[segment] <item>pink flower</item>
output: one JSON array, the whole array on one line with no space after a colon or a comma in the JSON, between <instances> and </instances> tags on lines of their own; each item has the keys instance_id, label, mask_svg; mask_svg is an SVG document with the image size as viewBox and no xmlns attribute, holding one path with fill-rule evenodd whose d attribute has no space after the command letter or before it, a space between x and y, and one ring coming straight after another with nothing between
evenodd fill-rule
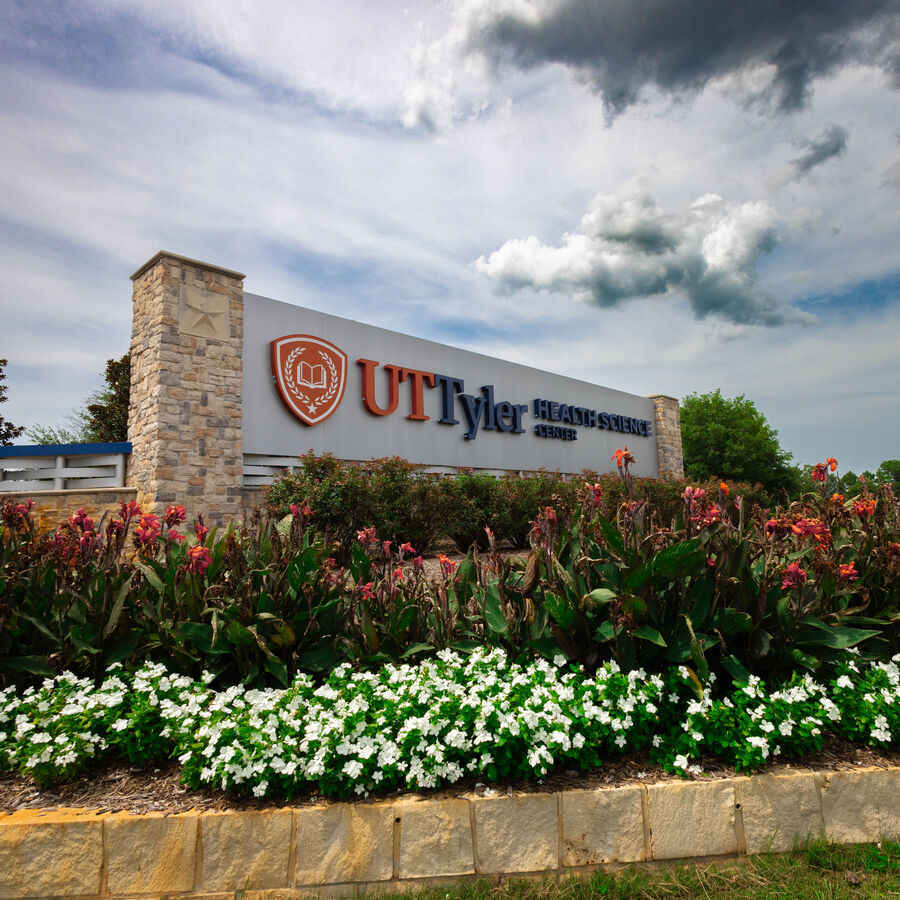
<instances>
[{"instance_id":1,"label":"pink flower","mask_svg":"<svg viewBox=\"0 0 900 900\"><path fill-rule=\"evenodd\" d=\"M127 520L133 517L140 517L142 513L141 507L133 500L126 503L122 503L120 509L120 514L123 520Z\"/></svg>"},{"instance_id":2,"label":"pink flower","mask_svg":"<svg viewBox=\"0 0 900 900\"><path fill-rule=\"evenodd\" d=\"M163 519L166 526L170 528L185 521L186 515L186 509L181 505L176 506L168 506L165 511Z\"/></svg>"},{"instance_id":3,"label":"pink flower","mask_svg":"<svg viewBox=\"0 0 900 900\"><path fill-rule=\"evenodd\" d=\"M374 595L373 591L374 585L373 581L368 583L358 586L358 589L364 599L373 599Z\"/></svg>"},{"instance_id":4,"label":"pink flower","mask_svg":"<svg viewBox=\"0 0 900 900\"><path fill-rule=\"evenodd\" d=\"M203 575L212 563L212 555L208 548L197 545L189 549L187 554L188 558L188 568L191 573L196 574Z\"/></svg>"},{"instance_id":5,"label":"pink flower","mask_svg":"<svg viewBox=\"0 0 900 900\"><path fill-rule=\"evenodd\" d=\"M800 567L799 563L795 562L789 564L786 569L782 572L783 577L782 586L782 590L787 590L793 587L798 587L805 583L807 579L807 572Z\"/></svg>"},{"instance_id":6,"label":"pink flower","mask_svg":"<svg viewBox=\"0 0 900 900\"><path fill-rule=\"evenodd\" d=\"M86 514L84 509L80 508L69 520L72 525L81 528L82 532L90 531L93 527L93 519Z\"/></svg>"},{"instance_id":7,"label":"pink flower","mask_svg":"<svg viewBox=\"0 0 900 900\"><path fill-rule=\"evenodd\" d=\"M143 514L140 518L139 523L134 532L136 542L145 547L152 544L160 535L160 518L154 514Z\"/></svg>"},{"instance_id":8,"label":"pink flower","mask_svg":"<svg viewBox=\"0 0 900 900\"><path fill-rule=\"evenodd\" d=\"M372 545L377 542L374 525L363 529L357 531L357 540L363 547L367 549Z\"/></svg>"}]
</instances>

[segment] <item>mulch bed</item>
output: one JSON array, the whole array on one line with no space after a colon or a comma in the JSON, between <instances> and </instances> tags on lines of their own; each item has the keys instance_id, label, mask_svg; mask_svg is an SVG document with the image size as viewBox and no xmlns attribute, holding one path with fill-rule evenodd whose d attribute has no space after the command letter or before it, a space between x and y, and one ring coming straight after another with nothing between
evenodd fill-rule
<instances>
[{"instance_id":1,"label":"mulch bed","mask_svg":"<svg viewBox=\"0 0 900 900\"><path fill-rule=\"evenodd\" d=\"M194 792L179 781L180 766L174 762L166 767L147 769L113 763L99 764L74 781L40 791L29 776L14 774L0 775L0 815L23 809L85 808L105 812L127 811L136 814L154 811L169 813L221 810L254 810L322 803L326 799L313 790L292 797L259 799L205 788ZM439 791L416 793L439 798L455 797L465 794L489 795L544 792L676 781L680 778L648 762L646 756L634 755L608 761L601 769L588 772L569 770L555 773L540 780L506 780L488 785L471 778ZM851 770L861 767L900 767L900 752L887 752L830 738L822 751L800 762L777 762L761 772L809 770ZM703 775L689 776L696 781L735 776L734 769L713 759L703 759ZM389 795L351 802L371 802L378 799L390 799L407 792L397 791Z\"/></svg>"}]
</instances>

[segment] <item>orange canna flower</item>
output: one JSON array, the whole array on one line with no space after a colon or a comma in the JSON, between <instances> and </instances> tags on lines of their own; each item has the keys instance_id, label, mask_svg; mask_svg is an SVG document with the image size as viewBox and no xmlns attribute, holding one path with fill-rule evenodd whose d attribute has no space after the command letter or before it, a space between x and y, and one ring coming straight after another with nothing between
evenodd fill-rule
<instances>
[{"instance_id":1,"label":"orange canna flower","mask_svg":"<svg viewBox=\"0 0 900 900\"><path fill-rule=\"evenodd\" d=\"M838 464L836 459L832 458L826 458L826 464L832 472L836 471Z\"/></svg>"},{"instance_id":2,"label":"orange canna flower","mask_svg":"<svg viewBox=\"0 0 900 900\"><path fill-rule=\"evenodd\" d=\"M730 493L730 489L724 481L720 481L719 486L719 490L727 497Z\"/></svg>"}]
</instances>

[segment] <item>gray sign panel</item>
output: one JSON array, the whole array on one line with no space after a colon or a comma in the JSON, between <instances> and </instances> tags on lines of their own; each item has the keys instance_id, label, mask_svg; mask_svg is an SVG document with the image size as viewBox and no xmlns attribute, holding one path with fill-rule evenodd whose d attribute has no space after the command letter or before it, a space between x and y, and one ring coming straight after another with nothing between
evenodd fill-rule
<instances>
[{"instance_id":1,"label":"gray sign panel","mask_svg":"<svg viewBox=\"0 0 900 900\"><path fill-rule=\"evenodd\" d=\"M627 445L636 458L635 475L656 476L659 472L652 400L246 293L244 294L243 431L244 453L296 456L310 449L346 459L363 460L395 455L431 466L505 470L609 471L615 465L609 460L617 448ZM390 411L393 386L396 404Z\"/></svg>"}]
</instances>

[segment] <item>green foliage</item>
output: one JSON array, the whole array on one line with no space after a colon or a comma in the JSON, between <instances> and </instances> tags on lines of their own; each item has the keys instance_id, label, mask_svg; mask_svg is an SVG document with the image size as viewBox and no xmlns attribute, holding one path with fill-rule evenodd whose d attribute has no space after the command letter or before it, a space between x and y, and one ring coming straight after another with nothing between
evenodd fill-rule
<instances>
[{"instance_id":1,"label":"green foliage","mask_svg":"<svg viewBox=\"0 0 900 900\"><path fill-rule=\"evenodd\" d=\"M696 480L718 478L760 484L771 493L792 490L795 476L789 464L790 455L779 446L777 434L753 403L742 395L731 399L723 397L718 389L712 393L687 395L681 402L681 425L686 477Z\"/></svg>"},{"instance_id":2,"label":"green foliage","mask_svg":"<svg viewBox=\"0 0 900 900\"><path fill-rule=\"evenodd\" d=\"M0 416L0 445L11 445L14 439L20 436L24 432L24 427L15 425ZM1 383L6 380L5 368L7 364L7 359L0 359L0 403L7 401L7 397L8 387Z\"/></svg>"},{"instance_id":3,"label":"green foliage","mask_svg":"<svg viewBox=\"0 0 900 900\"><path fill-rule=\"evenodd\" d=\"M92 395L86 407L85 438L86 442L110 443L127 441L128 413L130 397L130 380L131 376L130 353L126 353L122 358L107 360L104 376L106 386Z\"/></svg>"},{"instance_id":4,"label":"green foliage","mask_svg":"<svg viewBox=\"0 0 900 900\"><path fill-rule=\"evenodd\" d=\"M28 505L5 501L0 510L0 679L21 681L69 670L94 677L115 661L163 660L196 677L203 669L231 682L285 685L297 671L326 671L345 661L357 666L419 658L447 648L468 652L481 644L502 648L516 660L560 654L592 671L610 659L626 670L660 671L671 665L688 665L699 677L787 679L795 670L824 671L849 647L858 646L874 658L889 659L900 650L900 512L891 487L847 501L815 492L769 516L732 487L688 488L675 496L673 483L661 482L653 492L641 481L565 482L573 505L556 493L537 512L528 531L528 557L513 559L501 552L495 532L485 530L486 549L473 548L459 565L442 557L439 577L425 578L422 560L401 529L421 514L421 529L434 526L428 493L437 484L453 487L473 503L515 481L501 479L484 489L481 477L435 482L401 460L389 460L374 474L344 467L329 458L308 460L307 476L318 474L343 508L371 482L382 493L406 492L403 502L385 508L379 521L393 538L384 538L373 525L358 529L340 557L332 526L311 528L316 512L292 503L286 516L264 514L221 535L208 534L200 521L184 533L185 509L169 506L161 520L130 504L101 524L81 510L52 535L35 535ZM656 496L665 516L652 506Z\"/></svg>"},{"instance_id":5,"label":"green foliage","mask_svg":"<svg viewBox=\"0 0 900 900\"><path fill-rule=\"evenodd\" d=\"M577 478L543 470L522 475L508 474L501 477L462 468L453 476L436 476L401 458L391 457L364 463L347 463L327 454L318 457L311 451L301 457L296 471L282 475L264 492L268 510L277 517L287 515L291 504L309 506L314 512L317 526L348 553L359 531L373 525L379 538L398 542L409 541L420 552L429 552L439 537L449 536L463 553L475 544L483 551L491 540L518 549L528 548L532 520L543 506L551 504L560 509L574 509L580 487L586 482L601 484L611 507L628 499L628 491L619 476L585 472ZM683 485L673 480L644 478L632 480L633 496L646 500L656 523L669 527L681 507ZM732 487L744 496L750 507L768 508L773 503L769 494L760 487L741 484Z\"/></svg>"},{"instance_id":6,"label":"green foliage","mask_svg":"<svg viewBox=\"0 0 900 900\"><path fill-rule=\"evenodd\" d=\"M27 430L27 435L33 443L43 445L77 443L110 443L127 441L128 410L130 397L130 353L126 353L122 358L107 360L104 376L106 386L90 394L84 406L73 411L64 417L64 424L59 426L34 425Z\"/></svg>"}]
</instances>

